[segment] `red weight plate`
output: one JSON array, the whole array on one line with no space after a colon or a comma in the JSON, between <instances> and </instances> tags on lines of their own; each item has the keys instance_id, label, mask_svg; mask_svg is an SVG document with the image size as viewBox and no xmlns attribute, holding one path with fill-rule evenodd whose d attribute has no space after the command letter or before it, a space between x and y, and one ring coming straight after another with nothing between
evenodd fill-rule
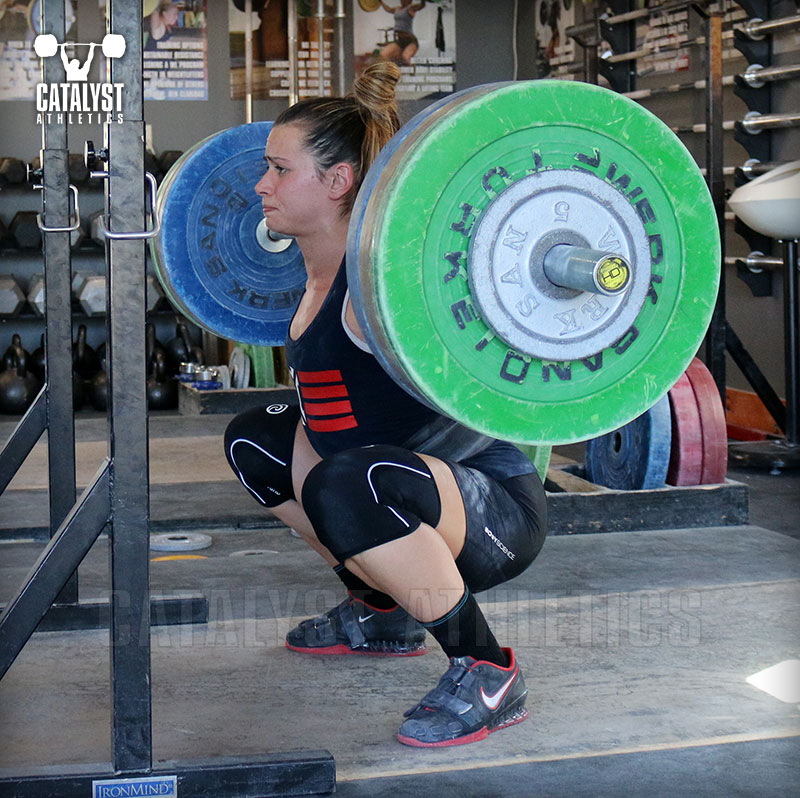
<instances>
[{"instance_id":1,"label":"red weight plate","mask_svg":"<svg viewBox=\"0 0 800 798\"><path fill-rule=\"evenodd\" d=\"M666 483L676 486L691 486L700 484L702 469L703 440L700 416L695 395L688 377L684 372L669 392L669 397L672 422L672 442Z\"/></svg>"},{"instance_id":2,"label":"red weight plate","mask_svg":"<svg viewBox=\"0 0 800 798\"><path fill-rule=\"evenodd\" d=\"M694 393L699 413L702 436L702 464L700 484L719 484L725 481L728 457L728 447L725 411L715 381L703 362L695 357L686 372Z\"/></svg>"}]
</instances>

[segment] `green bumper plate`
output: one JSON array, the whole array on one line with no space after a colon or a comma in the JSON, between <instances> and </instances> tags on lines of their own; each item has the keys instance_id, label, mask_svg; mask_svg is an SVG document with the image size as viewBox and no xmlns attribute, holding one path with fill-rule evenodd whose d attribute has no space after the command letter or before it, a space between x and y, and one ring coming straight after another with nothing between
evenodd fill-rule
<instances>
[{"instance_id":1,"label":"green bumper plate","mask_svg":"<svg viewBox=\"0 0 800 798\"><path fill-rule=\"evenodd\" d=\"M495 85L413 125L411 132L399 131L403 143L378 165L380 177L365 182L369 195L361 198L364 233L347 256L358 261L359 293L357 315L385 367L406 388L440 411L485 434L522 443L560 444L589 439L623 426L656 403L685 371L705 334L715 302L719 282L720 248L716 216L704 179L689 152L661 121L630 99L590 84L546 80ZM650 244L650 286L642 308L627 331L610 346L588 359L549 363L515 351L482 321L468 283L470 237L479 219L494 198L515 181L541 171L578 169L612 185L633 206Z\"/></svg>"}]
</instances>

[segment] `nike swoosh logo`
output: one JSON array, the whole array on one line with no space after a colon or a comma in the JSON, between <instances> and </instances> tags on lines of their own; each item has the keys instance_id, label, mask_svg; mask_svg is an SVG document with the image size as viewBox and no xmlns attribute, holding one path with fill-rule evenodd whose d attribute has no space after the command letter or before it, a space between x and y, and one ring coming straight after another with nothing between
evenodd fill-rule
<instances>
[{"instance_id":1,"label":"nike swoosh logo","mask_svg":"<svg viewBox=\"0 0 800 798\"><path fill-rule=\"evenodd\" d=\"M480 690L482 700L488 709L495 710L510 688L516 677L517 673L515 672L500 688L495 694L486 694L482 686Z\"/></svg>"},{"instance_id":2,"label":"nike swoosh logo","mask_svg":"<svg viewBox=\"0 0 800 798\"><path fill-rule=\"evenodd\" d=\"M371 618L374 617L374 613L371 614L366 616L361 616L360 614L358 619L360 623L364 623L365 622Z\"/></svg>"}]
</instances>

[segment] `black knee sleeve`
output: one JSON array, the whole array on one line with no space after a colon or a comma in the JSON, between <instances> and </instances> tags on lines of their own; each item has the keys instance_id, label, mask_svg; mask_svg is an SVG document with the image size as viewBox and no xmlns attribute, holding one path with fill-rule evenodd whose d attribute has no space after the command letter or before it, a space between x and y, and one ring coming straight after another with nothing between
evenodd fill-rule
<instances>
[{"instance_id":1,"label":"black knee sleeve","mask_svg":"<svg viewBox=\"0 0 800 798\"><path fill-rule=\"evenodd\" d=\"M302 504L319 539L340 562L366 550L410 534L423 522L434 526L440 522L441 502L434 478L424 461L416 454L395 446L377 445L339 452L318 463L308 474L302 490Z\"/></svg>"},{"instance_id":2,"label":"black knee sleeve","mask_svg":"<svg viewBox=\"0 0 800 798\"><path fill-rule=\"evenodd\" d=\"M273 507L295 498L292 482L291 471L292 454L300 409L296 405L274 404L266 407L254 408L235 417L227 427L224 438L225 451L229 464L247 490L264 506Z\"/></svg>"}]
</instances>

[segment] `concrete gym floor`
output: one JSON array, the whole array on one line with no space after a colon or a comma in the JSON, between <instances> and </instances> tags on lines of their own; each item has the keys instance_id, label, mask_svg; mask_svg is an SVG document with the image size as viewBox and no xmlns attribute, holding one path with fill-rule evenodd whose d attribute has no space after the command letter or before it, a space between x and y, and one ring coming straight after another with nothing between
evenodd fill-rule
<instances>
[{"instance_id":1,"label":"concrete gym floor","mask_svg":"<svg viewBox=\"0 0 800 798\"><path fill-rule=\"evenodd\" d=\"M164 414L151 417L151 514L154 530L206 532L213 545L190 553L203 559L160 559L166 553L151 551L151 586L153 594L205 593L211 616L208 624L152 628L153 761L328 749L337 760L337 795L404 798L428 790L441 796L782 796L794 793L800 780L800 720L797 690L782 699L748 683L747 678L778 663L800 659L800 527L800 471L772 475L758 470L731 470L728 477L750 486L750 525L551 537L533 566L519 578L478 598L502 643L514 646L529 688L530 719L474 745L423 751L399 745L394 736L403 714L442 674L447 662L433 642L429 655L414 658L312 657L287 651L283 634L298 620L323 611L344 597L339 581L302 543L255 504L231 476L221 451L221 435L229 417ZM107 631L35 633L0 685L0 770L109 761L109 660ZM0 500L0 603L10 600L38 554L47 517L45 442L40 442ZM106 452L104 417L80 414L77 421L79 485L85 484ZM81 601L108 596L107 540L102 536L79 569ZM15 423L0 421L0 443L6 440ZM580 447L568 447L561 455L580 458Z\"/></svg>"}]
</instances>

